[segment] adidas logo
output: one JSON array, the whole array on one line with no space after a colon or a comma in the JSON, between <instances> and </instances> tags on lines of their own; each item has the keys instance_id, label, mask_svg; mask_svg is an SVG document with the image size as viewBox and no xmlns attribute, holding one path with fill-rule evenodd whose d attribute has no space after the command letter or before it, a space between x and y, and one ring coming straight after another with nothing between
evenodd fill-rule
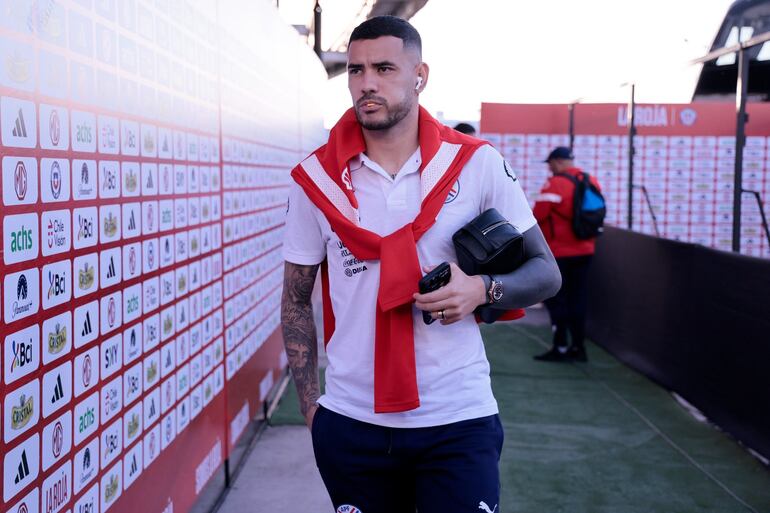
<instances>
[{"instance_id":1,"label":"adidas logo","mask_svg":"<svg viewBox=\"0 0 770 513\"><path fill-rule=\"evenodd\" d=\"M18 467L18 472L14 480L14 483L17 484L26 478L30 473L26 454L26 450L22 451L21 461Z\"/></svg>"},{"instance_id":2,"label":"adidas logo","mask_svg":"<svg viewBox=\"0 0 770 513\"><path fill-rule=\"evenodd\" d=\"M128 226L128 231L132 231L136 230L136 224L135 219L134 212L132 209L131 213Z\"/></svg>"},{"instance_id":3,"label":"adidas logo","mask_svg":"<svg viewBox=\"0 0 770 513\"><path fill-rule=\"evenodd\" d=\"M107 276L108 279L115 278L116 275L114 261L112 257L110 257L110 262L108 267Z\"/></svg>"},{"instance_id":4,"label":"adidas logo","mask_svg":"<svg viewBox=\"0 0 770 513\"><path fill-rule=\"evenodd\" d=\"M61 375L57 375L57 383L55 387L53 396L51 399L51 403L52 405L64 397L62 382L61 379Z\"/></svg>"},{"instance_id":5,"label":"adidas logo","mask_svg":"<svg viewBox=\"0 0 770 513\"><path fill-rule=\"evenodd\" d=\"M138 466L135 455L133 455L132 460L130 467L129 476L131 476L135 475L138 470Z\"/></svg>"},{"instance_id":6,"label":"adidas logo","mask_svg":"<svg viewBox=\"0 0 770 513\"><path fill-rule=\"evenodd\" d=\"M90 312L87 312L82 332L82 336L84 337L91 334L92 332L92 326L90 316Z\"/></svg>"},{"instance_id":7,"label":"adidas logo","mask_svg":"<svg viewBox=\"0 0 770 513\"><path fill-rule=\"evenodd\" d=\"M15 122L15 127L12 132L14 137L22 137L27 138L27 133L24 120L22 109L19 109L18 116Z\"/></svg>"},{"instance_id":8,"label":"adidas logo","mask_svg":"<svg viewBox=\"0 0 770 513\"><path fill-rule=\"evenodd\" d=\"M150 189L154 188L154 183L152 177L152 173L150 173L149 172L146 186L149 190Z\"/></svg>"}]
</instances>

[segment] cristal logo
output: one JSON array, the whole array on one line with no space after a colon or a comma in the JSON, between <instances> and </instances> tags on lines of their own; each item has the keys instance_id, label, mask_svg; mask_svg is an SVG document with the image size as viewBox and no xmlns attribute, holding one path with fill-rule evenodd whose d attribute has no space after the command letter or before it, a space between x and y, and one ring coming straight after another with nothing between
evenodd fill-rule
<instances>
[{"instance_id":1,"label":"cristal logo","mask_svg":"<svg viewBox=\"0 0 770 513\"><path fill-rule=\"evenodd\" d=\"M49 132L51 144L54 146L58 146L60 141L60 121L57 110L52 110L49 119Z\"/></svg>"},{"instance_id":2,"label":"cristal logo","mask_svg":"<svg viewBox=\"0 0 770 513\"><path fill-rule=\"evenodd\" d=\"M144 147L145 151L151 153L154 151L155 147L155 143L153 138L150 133L146 133L144 139Z\"/></svg>"},{"instance_id":3,"label":"cristal logo","mask_svg":"<svg viewBox=\"0 0 770 513\"><path fill-rule=\"evenodd\" d=\"M19 406L12 406L12 429L17 430L22 428L27 425L34 413L34 404L33 397L26 398L26 397L23 393L19 400Z\"/></svg>"},{"instance_id":4,"label":"cristal logo","mask_svg":"<svg viewBox=\"0 0 770 513\"><path fill-rule=\"evenodd\" d=\"M157 375L158 370L157 368L157 364L154 362L152 362L147 369L147 373L146 377L148 382L153 382L155 379Z\"/></svg>"},{"instance_id":5,"label":"cristal logo","mask_svg":"<svg viewBox=\"0 0 770 513\"><path fill-rule=\"evenodd\" d=\"M94 424L95 420L95 413L93 408L87 408L85 413L79 417L78 425L79 433L82 433L88 429Z\"/></svg>"},{"instance_id":6,"label":"cristal logo","mask_svg":"<svg viewBox=\"0 0 770 513\"><path fill-rule=\"evenodd\" d=\"M67 332L66 327L61 326L57 323L53 332L49 333L48 338L48 350L49 354L56 354L62 351L65 346L67 342Z\"/></svg>"},{"instance_id":7,"label":"cristal logo","mask_svg":"<svg viewBox=\"0 0 770 513\"><path fill-rule=\"evenodd\" d=\"M23 161L18 161L15 168L14 175L14 182L15 192L18 200L21 201L26 197L27 189L27 172L26 167Z\"/></svg>"},{"instance_id":8,"label":"cristal logo","mask_svg":"<svg viewBox=\"0 0 770 513\"><path fill-rule=\"evenodd\" d=\"M13 360L11 366L11 372L15 371L18 368L22 368L27 364L32 362L33 358L33 354L32 339L30 338L29 342L18 342L15 340L12 341L12 346Z\"/></svg>"},{"instance_id":9,"label":"cristal logo","mask_svg":"<svg viewBox=\"0 0 770 513\"><path fill-rule=\"evenodd\" d=\"M88 218L84 217L79 214L78 216L79 228L78 236L78 240L92 238L94 234L93 227L93 221Z\"/></svg>"},{"instance_id":10,"label":"cristal logo","mask_svg":"<svg viewBox=\"0 0 770 513\"><path fill-rule=\"evenodd\" d=\"M133 171L129 170L125 177L125 186L127 191L132 192L136 191L138 183L137 177Z\"/></svg>"},{"instance_id":11,"label":"cristal logo","mask_svg":"<svg viewBox=\"0 0 770 513\"><path fill-rule=\"evenodd\" d=\"M65 227L64 223L61 220L54 218L48 220L47 231L47 240L48 248L60 247L66 244L66 238L63 234Z\"/></svg>"},{"instance_id":12,"label":"cristal logo","mask_svg":"<svg viewBox=\"0 0 770 513\"><path fill-rule=\"evenodd\" d=\"M91 288L94 283L95 277L95 269L93 266L89 266L88 262L84 262L84 266L83 269L79 270L78 285L81 290L87 290Z\"/></svg>"},{"instance_id":13,"label":"cristal logo","mask_svg":"<svg viewBox=\"0 0 770 513\"><path fill-rule=\"evenodd\" d=\"M63 276L61 276L57 273L52 273L50 270L48 273L49 285L48 294L48 299L51 299L55 297L66 293L66 278Z\"/></svg>"},{"instance_id":14,"label":"cristal logo","mask_svg":"<svg viewBox=\"0 0 770 513\"><path fill-rule=\"evenodd\" d=\"M129 438L133 438L138 432L139 428L139 418L137 414L133 414L130 419L128 425L128 429L127 433Z\"/></svg>"},{"instance_id":15,"label":"cristal logo","mask_svg":"<svg viewBox=\"0 0 770 513\"><path fill-rule=\"evenodd\" d=\"M112 237L116 235L117 231L117 218L110 211L107 216L104 220L104 232L107 237Z\"/></svg>"},{"instance_id":16,"label":"cristal logo","mask_svg":"<svg viewBox=\"0 0 770 513\"><path fill-rule=\"evenodd\" d=\"M11 232L11 252L14 253L22 251L32 250L34 242L32 236L32 229L26 229L23 224L18 231Z\"/></svg>"},{"instance_id":17,"label":"cristal logo","mask_svg":"<svg viewBox=\"0 0 770 513\"><path fill-rule=\"evenodd\" d=\"M57 421L54 428L52 440L52 451L55 458L57 458L61 455L61 451L63 446L64 438L64 434L63 427L60 421Z\"/></svg>"},{"instance_id":18,"label":"cristal logo","mask_svg":"<svg viewBox=\"0 0 770 513\"><path fill-rule=\"evenodd\" d=\"M118 477L115 475L111 476L108 484L105 488L104 499L105 497L105 502L109 502L113 500L117 493L119 486Z\"/></svg>"},{"instance_id":19,"label":"cristal logo","mask_svg":"<svg viewBox=\"0 0 770 513\"><path fill-rule=\"evenodd\" d=\"M52 197L55 199L59 198L61 191L62 181L61 170L58 161L53 161L51 168L51 173L50 184Z\"/></svg>"},{"instance_id":20,"label":"cristal logo","mask_svg":"<svg viewBox=\"0 0 770 513\"><path fill-rule=\"evenodd\" d=\"M91 143L93 139L92 138L92 130L91 126L85 125L76 125L76 140L81 143Z\"/></svg>"}]
</instances>

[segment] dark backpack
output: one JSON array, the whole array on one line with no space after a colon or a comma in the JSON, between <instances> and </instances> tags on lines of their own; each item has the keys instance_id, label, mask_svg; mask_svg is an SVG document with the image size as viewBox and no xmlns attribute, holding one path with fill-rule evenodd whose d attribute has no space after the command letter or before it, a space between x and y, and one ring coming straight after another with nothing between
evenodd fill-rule
<instances>
[{"instance_id":1,"label":"dark backpack","mask_svg":"<svg viewBox=\"0 0 770 513\"><path fill-rule=\"evenodd\" d=\"M588 174L584 172L580 172L577 177L564 173L555 173L556 176L560 176L569 180L574 184L573 201L573 212L572 225L575 236L579 239L588 239L596 237L603 233L603 226L606 213L606 202L598 188L592 183Z\"/></svg>"}]
</instances>

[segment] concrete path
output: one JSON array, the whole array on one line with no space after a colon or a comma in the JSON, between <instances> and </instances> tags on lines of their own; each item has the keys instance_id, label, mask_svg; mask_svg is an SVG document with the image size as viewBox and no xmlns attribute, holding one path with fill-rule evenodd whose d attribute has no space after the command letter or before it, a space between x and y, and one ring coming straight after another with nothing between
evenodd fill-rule
<instances>
[{"instance_id":1,"label":"concrete path","mask_svg":"<svg viewBox=\"0 0 770 513\"><path fill-rule=\"evenodd\" d=\"M265 430L249 455L219 511L221 513L331 513L333 509L315 464L309 430L303 426L268 426Z\"/></svg>"}]
</instances>

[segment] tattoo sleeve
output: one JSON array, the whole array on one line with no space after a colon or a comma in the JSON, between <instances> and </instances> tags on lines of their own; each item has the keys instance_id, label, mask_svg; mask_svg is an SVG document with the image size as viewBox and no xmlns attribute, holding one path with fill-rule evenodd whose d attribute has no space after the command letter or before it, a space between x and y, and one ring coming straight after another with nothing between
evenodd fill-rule
<instances>
[{"instance_id":1,"label":"tattoo sleeve","mask_svg":"<svg viewBox=\"0 0 770 513\"><path fill-rule=\"evenodd\" d=\"M318 367L318 345L311 301L311 295L319 265L301 265L285 262L283 293L281 303L281 318L284 343L290 369L297 389L301 412L304 417L320 395Z\"/></svg>"}]
</instances>

